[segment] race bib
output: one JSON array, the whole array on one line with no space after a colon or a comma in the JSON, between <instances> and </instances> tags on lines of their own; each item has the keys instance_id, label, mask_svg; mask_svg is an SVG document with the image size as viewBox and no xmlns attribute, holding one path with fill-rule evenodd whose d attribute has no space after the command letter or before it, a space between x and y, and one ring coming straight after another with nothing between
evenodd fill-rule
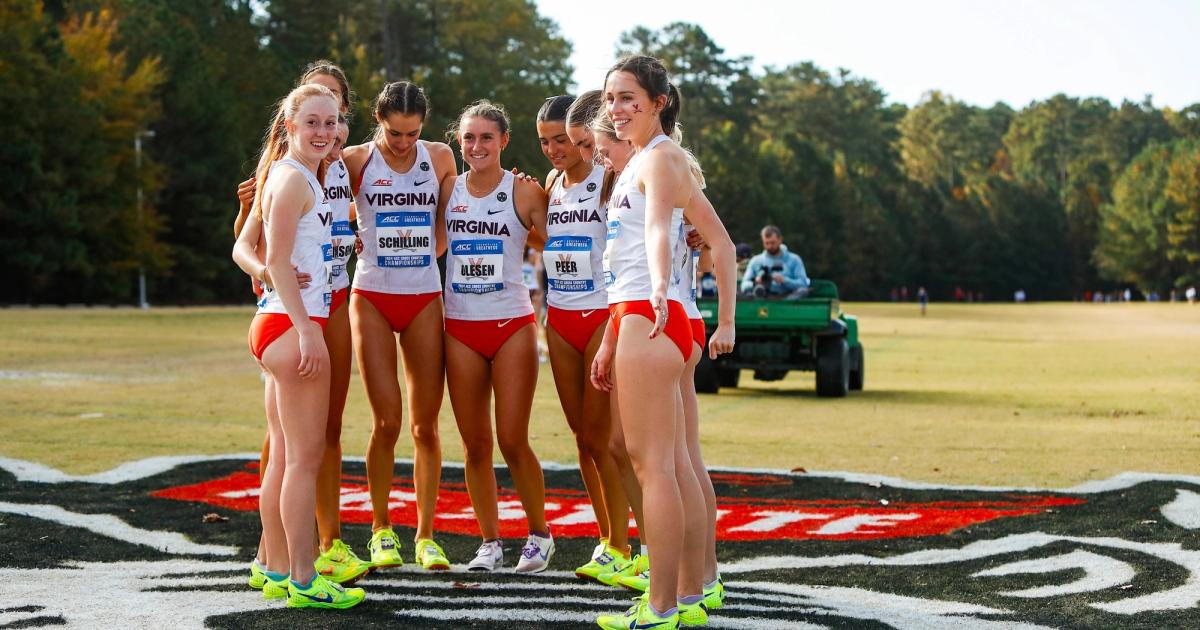
<instances>
[{"instance_id":1,"label":"race bib","mask_svg":"<svg viewBox=\"0 0 1200 630\"><path fill-rule=\"evenodd\" d=\"M686 272L690 274L690 286L691 284L690 298L692 302L696 302L698 295L698 284L696 280L696 273L699 266L700 251L697 249L690 249L690 264Z\"/></svg>"},{"instance_id":2,"label":"race bib","mask_svg":"<svg viewBox=\"0 0 1200 630\"><path fill-rule=\"evenodd\" d=\"M432 263L433 235L431 212L392 212L377 214L375 224L376 229L377 265L382 268L400 268L427 267Z\"/></svg>"},{"instance_id":3,"label":"race bib","mask_svg":"<svg viewBox=\"0 0 1200 630\"><path fill-rule=\"evenodd\" d=\"M615 280L615 275L611 269L611 264L610 253L613 246L613 242L618 236L620 225L620 218L610 219L607 223L606 245L602 260L606 287L611 287Z\"/></svg>"},{"instance_id":4,"label":"race bib","mask_svg":"<svg viewBox=\"0 0 1200 630\"><path fill-rule=\"evenodd\" d=\"M547 273L548 285L551 290L566 292L589 292L595 289L591 260L592 238L584 236L557 236L548 240L544 246L543 260Z\"/></svg>"},{"instance_id":5,"label":"race bib","mask_svg":"<svg viewBox=\"0 0 1200 630\"><path fill-rule=\"evenodd\" d=\"M334 269L333 246L330 242L322 245L322 250L324 263L325 279L325 290L323 296L324 303L327 307L331 305L332 291L332 283L334 275Z\"/></svg>"},{"instance_id":6,"label":"race bib","mask_svg":"<svg viewBox=\"0 0 1200 630\"><path fill-rule=\"evenodd\" d=\"M498 291L504 289L503 276L503 267L504 261L503 240L459 240L451 243L452 262L451 287L455 293L480 294Z\"/></svg>"},{"instance_id":7,"label":"race bib","mask_svg":"<svg viewBox=\"0 0 1200 630\"><path fill-rule=\"evenodd\" d=\"M331 237L332 241L333 271L333 278L340 278L345 272L346 263L353 252L355 244L355 233L351 230L349 221L335 221L332 226Z\"/></svg>"}]
</instances>

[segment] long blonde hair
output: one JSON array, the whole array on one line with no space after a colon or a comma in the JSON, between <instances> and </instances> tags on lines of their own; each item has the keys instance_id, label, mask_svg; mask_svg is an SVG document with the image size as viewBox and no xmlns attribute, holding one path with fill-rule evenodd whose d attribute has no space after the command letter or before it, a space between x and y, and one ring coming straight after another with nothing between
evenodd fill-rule
<instances>
[{"instance_id":1,"label":"long blonde hair","mask_svg":"<svg viewBox=\"0 0 1200 630\"><path fill-rule=\"evenodd\" d=\"M294 119L302 104L310 97L326 97L337 103L337 99L328 88L315 84L304 84L295 88L283 99L277 105L272 121L265 134L256 169L256 190L252 211L257 218L262 218L262 200L271 166L276 161L283 158L289 147L289 137L286 122ZM326 167L323 160L318 164L317 181L324 181Z\"/></svg>"}]
</instances>

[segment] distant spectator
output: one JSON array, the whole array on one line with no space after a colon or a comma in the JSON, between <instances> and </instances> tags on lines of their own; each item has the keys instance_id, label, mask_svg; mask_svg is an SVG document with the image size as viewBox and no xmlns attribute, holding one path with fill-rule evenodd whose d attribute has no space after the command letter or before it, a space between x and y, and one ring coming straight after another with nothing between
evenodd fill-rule
<instances>
[{"instance_id":1,"label":"distant spectator","mask_svg":"<svg viewBox=\"0 0 1200 630\"><path fill-rule=\"evenodd\" d=\"M920 307L920 313L923 318L926 314L928 301L928 294L924 286L918 288L917 294Z\"/></svg>"},{"instance_id":2,"label":"distant spectator","mask_svg":"<svg viewBox=\"0 0 1200 630\"><path fill-rule=\"evenodd\" d=\"M1124 302L1130 302L1132 298L1132 293L1130 289L1126 288L1122 295Z\"/></svg>"},{"instance_id":3,"label":"distant spectator","mask_svg":"<svg viewBox=\"0 0 1200 630\"><path fill-rule=\"evenodd\" d=\"M890 293L890 297L892 302L897 302L899 298L899 293L897 287L892 287Z\"/></svg>"},{"instance_id":4,"label":"distant spectator","mask_svg":"<svg viewBox=\"0 0 1200 630\"><path fill-rule=\"evenodd\" d=\"M900 292L901 297L901 301L907 302L909 298L909 292L907 286L902 286Z\"/></svg>"},{"instance_id":5,"label":"distant spectator","mask_svg":"<svg viewBox=\"0 0 1200 630\"><path fill-rule=\"evenodd\" d=\"M956 286L954 292L955 302L964 302L964 291L960 286Z\"/></svg>"},{"instance_id":6,"label":"distant spectator","mask_svg":"<svg viewBox=\"0 0 1200 630\"><path fill-rule=\"evenodd\" d=\"M1019 289L1014 292L1014 301L1018 303L1024 303L1026 300L1026 293L1023 289Z\"/></svg>"},{"instance_id":7,"label":"distant spectator","mask_svg":"<svg viewBox=\"0 0 1200 630\"><path fill-rule=\"evenodd\" d=\"M1189 304L1195 304L1197 296L1197 291L1195 286L1191 286L1185 291L1185 296Z\"/></svg>"},{"instance_id":8,"label":"distant spectator","mask_svg":"<svg viewBox=\"0 0 1200 630\"><path fill-rule=\"evenodd\" d=\"M1169 301L1173 303L1174 302L1178 301L1178 294L1176 288L1171 288L1169 295Z\"/></svg>"},{"instance_id":9,"label":"distant spectator","mask_svg":"<svg viewBox=\"0 0 1200 630\"><path fill-rule=\"evenodd\" d=\"M771 225L764 227L761 233L764 251L751 259L742 279L741 291L774 296L802 297L806 293L810 283L803 262L799 256L790 252L783 243L782 234L778 227Z\"/></svg>"}]
</instances>

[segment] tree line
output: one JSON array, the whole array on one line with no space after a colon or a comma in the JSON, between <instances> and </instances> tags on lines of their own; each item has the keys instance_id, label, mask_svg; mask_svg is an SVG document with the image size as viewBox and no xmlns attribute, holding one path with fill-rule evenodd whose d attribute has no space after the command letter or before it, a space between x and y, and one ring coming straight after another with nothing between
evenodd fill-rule
<instances>
[{"instance_id":1,"label":"tree line","mask_svg":"<svg viewBox=\"0 0 1200 630\"><path fill-rule=\"evenodd\" d=\"M246 302L245 281L229 260L235 185L249 174L272 106L310 61L325 57L344 67L356 93L350 141L365 141L372 131L371 100L386 81L409 79L425 87L432 107L423 138L436 141L464 105L481 97L505 104L514 124L503 164L540 176L549 167L537 144L534 116L543 99L571 89L570 42L527 0L57 0L8 0L0 5L0 104L3 108L0 171L9 193L0 197L0 256L9 272L0 303L133 303L138 269L145 270L153 304ZM1162 292L1200 282L1200 103L1177 111L1142 103L1057 95L1017 110L1004 103L980 108L933 90L913 107L888 102L882 89L867 78L805 62L756 70L753 58L730 56L697 25L676 22L659 30L633 27L618 40L614 53L643 52L663 58L684 95L684 140L706 168L710 196L736 240L757 245L760 226L775 223L815 277L834 279L847 299L884 299L893 288L925 286L935 298L949 297L957 286L996 299L1023 288L1031 299L1072 299L1090 291L1123 288ZM140 166L134 138L143 140Z\"/></svg>"}]
</instances>

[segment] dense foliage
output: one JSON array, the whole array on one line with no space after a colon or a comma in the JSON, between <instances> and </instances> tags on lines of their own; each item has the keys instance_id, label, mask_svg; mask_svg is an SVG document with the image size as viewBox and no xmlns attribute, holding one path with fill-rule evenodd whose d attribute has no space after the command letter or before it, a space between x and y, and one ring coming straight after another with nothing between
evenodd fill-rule
<instances>
[{"instance_id":1,"label":"dense foliage","mask_svg":"<svg viewBox=\"0 0 1200 630\"><path fill-rule=\"evenodd\" d=\"M351 141L369 138L373 126L370 101L386 81L408 79L425 86L433 108L423 137L443 141L445 128L463 106L480 97L503 103L513 119L513 136L503 163L540 176L548 167L538 148L532 119L543 98L570 88L570 45L528 0L263 0L8 0L0 5L0 105L3 109L0 171L9 192L0 198L0 255L9 274L0 303L134 302L138 267L149 276L152 303L244 302L245 283L229 260L235 185L250 172L271 105L287 91L307 62L324 56L344 66L357 93ZM1139 103L1057 95L1024 107L968 105L934 90L912 108L888 102L885 93L869 79L804 63L756 71L751 58L729 56L698 26L677 22L657 31L636 27L623 34L615 52L645 52L665 59L683 93L685 140L707 169L710 195L736 239L754 244L763 223L779 224L791 249L803 255L811 275L836 280L850 299L884 298L896 287L927 286L934 297L950 296L957 286L998 300L1022 288L1034 299L1081 297L1087 291L1122 288L1161 292L1200 281L1200 103L1177 112ZM141 164L137 165L133 139L148 129ZM135 199L139 183L147 200L139 213Z\"/></svg>"}]
</instances>

